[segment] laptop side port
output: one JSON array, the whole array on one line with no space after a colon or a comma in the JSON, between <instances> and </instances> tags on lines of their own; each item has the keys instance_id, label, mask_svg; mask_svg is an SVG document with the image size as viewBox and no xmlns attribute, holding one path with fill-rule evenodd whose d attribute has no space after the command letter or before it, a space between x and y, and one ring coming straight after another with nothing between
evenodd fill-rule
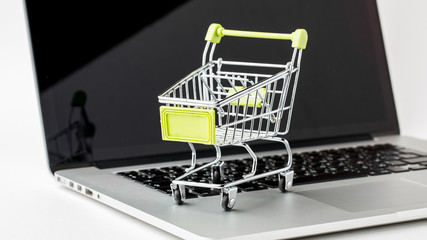
<instances>
[{"instance_id":1,"label":"laptop side port","mask_svg":"<svg viewBox=\"0 0 427 240\"><path fill-rule=\"evenodd\" d=\"M90 189L86 188L85 190L85 194L92 197L93 195L93 193Z\"/></svg>"}]
</instances>

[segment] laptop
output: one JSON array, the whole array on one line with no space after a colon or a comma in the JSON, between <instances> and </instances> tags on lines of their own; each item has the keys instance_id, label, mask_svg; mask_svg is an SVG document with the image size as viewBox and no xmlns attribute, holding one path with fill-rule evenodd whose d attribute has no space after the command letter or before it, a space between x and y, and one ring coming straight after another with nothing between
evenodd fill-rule
<instances>
[{"instance_id":1,"label":"laptop","mask_svg":"<svg viewBox=\"0 0 427 240\"><path fill-rule=\"evenodd\" d=\"M427 218L427 141L399 135L399 129L376 3L372 0L334 1L330 0L280 1L176 1L145 7L122 2L96 4L89 2L68 4L56 1L38 2L26 0L26 9L49 165L56 182L71 190L123 212L181 238L190 239L272 239L301 237ZM184 204L175 204L169 184L191 165L191 151L186 143L162 141L158 96L180 79L201 66L205 33L212 22L233 29L290 33L297 29L306 29L309 37L303 56L289 134L283 136L289 141L293 155L293 186L285 193L278 190L279 176L271 176L237 185L236 203L229 212L221 208L221 193L215 189L186 187ZM226 38L218 46L215 55L227 60L244 59L249 61L285 64L292 51L288 43L262 39ZM258 158L257 172L274 170L283 166L286 155L282 145L264 141L248 142ZM251 171L249 154L241 147L221 147L225 178L229 181ZM195 144L199 164L215 159L215 151L211 145ZM189 182L211 182L211 176L208 170L189 176Z\"/></svg>"}]
</instances>

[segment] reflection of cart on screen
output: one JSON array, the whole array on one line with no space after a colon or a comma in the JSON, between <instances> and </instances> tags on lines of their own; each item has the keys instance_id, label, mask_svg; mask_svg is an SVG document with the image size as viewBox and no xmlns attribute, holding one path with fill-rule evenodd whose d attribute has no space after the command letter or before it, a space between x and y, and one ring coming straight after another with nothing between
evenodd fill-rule
<instances>
[{"instance_id":1,"label":"reflection of cart on screen","mask_svg":"<svg viewBox=\"0 0 427 240\"><path fill-rule=\"evenodd\" d=\"M306 46L308 36L305 30L299 29L291 34L254 32L230 30L224 29L220 24L213 24L209 27L206 37L207 42L203 55L203 66L183 78L159 96L159 102L165 105L160 107L162 134L163 140L187 142L192 150L192 159L191 166L186 169L186 173L172 181L171 187L174 200L180 205L185 198L185 186L221 189L221 205L226 210L233 209L237 192L237 185L276 174L279 176L279 189L284 192L290 189L293 183L292 158L290 146L286 140L276 136L288 134L300 67L302 51ZM282 64L276 64L228 61L213 58L214 49L223 36L228 36L291 40L294 48L290 63ZM264 173L256 173L257 165L257 157L247 143L259 139L283 143L287 152L284 167ZM224 170L224 163L221 159L220 146L231 145L244 147L253 159L252 170L236 181L227 182L223 174ZM196 153L193 143L200 143L214 146L216 150L216 158L209 163L196 167ZM185 178L209 167L211 168L211 181L207 183L189 181ZM265 69L274 70L275 74L259 73ZM282 119L285 125L281 127Z\"/></svg>"}]
</instances>

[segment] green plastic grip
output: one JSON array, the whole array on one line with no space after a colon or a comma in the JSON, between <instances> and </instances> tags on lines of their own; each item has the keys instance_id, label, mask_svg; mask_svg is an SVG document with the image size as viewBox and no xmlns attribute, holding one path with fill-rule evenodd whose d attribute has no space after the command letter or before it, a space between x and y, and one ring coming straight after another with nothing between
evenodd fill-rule
<instances>
[{"instance_id":1,"label":"green plastic grip","mask_svg":"<svg viewBox=\"0 0 427 240\"><path fill-rule=\"evenodd\" d=\"M223 36L245 37L254 38L274 39L281 40L292 40L292 48L305 49L308 39L308 35L306 29L296 29L292 34L282 33L259 32L249 31L233 30L229 30L224 28L219 24L214 23L209 26L205 39L207 41L218 44Z\"/></svg>"}]
</instances>

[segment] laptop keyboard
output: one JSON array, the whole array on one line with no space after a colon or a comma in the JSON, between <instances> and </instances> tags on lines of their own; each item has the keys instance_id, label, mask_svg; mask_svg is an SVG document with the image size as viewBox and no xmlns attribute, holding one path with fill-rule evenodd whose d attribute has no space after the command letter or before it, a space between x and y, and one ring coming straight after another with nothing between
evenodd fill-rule
<instances>
[{"instance_id":1,"label":"laptop keyboard","mask_svg":"<svg viewBox=\"0 0 427 240\"><path fill-rule=\"evenodd\" d=\"M388 144L379 144L375 145L362 146L351 148L343 148L309 152L305 152L293 154L293 164L291 169L294 171L294 185L353 178L420 170L427 169L427 154L416 153L407 149ZM185 169L190 165L177 166L119 172L117 174L167 194L171 194L170 184L172 180L185 173ZM224 183L242 179L243 175L251 171L252 163L252 158L224 162ZM239 191L254 191L278 187L278 177L277 174L265 178L237 185ZM284 167L287 159L287 155L276 155L274 156L263 157L258 160L257 170L257 174L270 171ZM194 187L187 187L186 198L206 197L219 194L219 190L213 189ZM211 169L207 168L185 178L184 180L191 181L208 183L212 182L211 177ZM196 167L201 166L199 163Z\"/></svg>"}]
</instances>

